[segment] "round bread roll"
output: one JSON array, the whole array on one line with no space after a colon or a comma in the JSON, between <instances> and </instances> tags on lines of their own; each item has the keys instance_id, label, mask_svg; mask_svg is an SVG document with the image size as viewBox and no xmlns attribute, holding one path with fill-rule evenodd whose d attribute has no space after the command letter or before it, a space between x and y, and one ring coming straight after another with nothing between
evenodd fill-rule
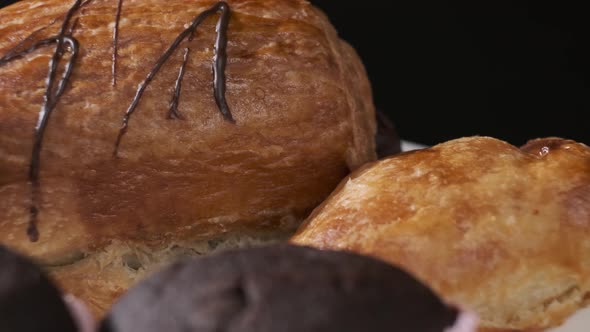
<instances>
[{"instance_id":1,"label":"round bread roll","mask_svg":"<svg viewBox=\"0 0 590 332\"><path fill-rule=\"evenodd\" d=\"M74 332L78 330L59 292L37 266L25 258L11 251L0 245L0 330L14 332L28 332L49 331Z\"/></svg>"},{"instance_id":2,"label":"round bread roll","mask_svg":"<svg viewBox=\"0 0 590 332\"><path fill-rule=\"evenodd\" d=\"M98 316L138 277L177 256L202 254L223 247L233 247L288 238L299 224L335 187L348 172L375 158L375 116L370 87L362 64L353 49L340 39L324 15L304 0L234 0L223 2L204 0L26 0L0 10L0 232L0 242L27 254L48 269L61 287L86 301Z\"/></svg>"},{"instance_id":3,"label":"round bread roll","mask_svg":"<svg viewBox=\"0 0 590 332\"><path fill-rule=\"evenodd\" d=\"M220 331L245 332L305 332L320 331L356 332L360 331L385 332L399 331L410 332L441 332L456 321L458 312L442 303L428 288L406 273L378 260L349 253L327 251L295 246L279 245L224 253L177 263L139 283L116 303L101 326L100 332L117 332L186 331L197 332Z\"/></svg>"},{"instance_id":4,"label":"round bread roll","mask_svg":"<svg viewBox=\"0 0 590 332\"><path fill-rule=\"evenodd\" d=\"M502 141L485 137L471 137L450 141L428 149L406 153L368 165L344 180L327 201L317 208L292 239L293 243L329 249L345 249L377 257L406 269L430 286L447 301L464 305L478 313L484 331L536 331L558 325L572 313L590 302L590 148L583 144L558 138L536 139L520 149Z\"/></svg>"}]
</instances>

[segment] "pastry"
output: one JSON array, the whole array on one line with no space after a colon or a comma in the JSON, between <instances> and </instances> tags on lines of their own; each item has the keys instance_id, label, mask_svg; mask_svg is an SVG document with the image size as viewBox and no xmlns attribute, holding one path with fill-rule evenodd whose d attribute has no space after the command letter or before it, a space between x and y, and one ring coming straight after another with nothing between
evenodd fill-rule
<instances>
[{"instance_id":1,"label":"pastry","mask_svg":"<svg viewBox=\"0 0 590 332\"><path fill-rule=\"evenodd\" d=\"M24 253L47 269L64 290L84 299L98 316L130 285L143 274L179 256L204 254L217 248L263 243L287 237L314 207L322 201L348 172L375 158L375 126L371 92L363 66L353 49L339 38L325 16L306 1L254 0L217 1L145 0L28 0L0 9L0 243Z\"/></svg>"},{"instance_id":2,"label":"pastry","mask_svg":"<svg viewBox=\"0 0 590 332\"><path fill-rule=\"evenodd\" d=\"M453 325L458 316L458 311L443 304L433 292L408 274L381 261L349 253L328 251L295 246L278 245L223 253L176 263L141 282L116 303L101 326L100 332L122 332L181 331L204 332L212 331L255 332L369 331L440 332Z\"/></svg>"},{"instance_id":3,"label":"pastry","mask_svg":"<svg viewBox=\"0 0 590 332\"><path fill-rule=\"evenodd\" d=\"M520 149L502 141L486 137L470 137L450 141L427 149L405 153L367 165L344 180L330 198L314 211L292 239L293 243L327 249L349 250L379 258L406 269L431 287L446 300L473 309L480 317L484 331L536 331L559 325L566 317L590 302L590 148L583 144L559 138L534 139Z\"/></svg>"}]
</instances>

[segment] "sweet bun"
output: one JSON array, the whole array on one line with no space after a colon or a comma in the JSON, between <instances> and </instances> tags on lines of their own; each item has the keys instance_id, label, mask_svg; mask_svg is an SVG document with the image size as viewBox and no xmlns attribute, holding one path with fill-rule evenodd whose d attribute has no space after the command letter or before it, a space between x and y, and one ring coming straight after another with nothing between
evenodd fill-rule
<instances>
[{"instance_id":1,"label":"sweet bun","mask_svg":"<svg viewBox=\"0 0 590 332\"><path fill-rule=\"evenodd\" d=\"M113 307L101 326L100 332L115 332L188 331L197 332L218 331L249 332L325 332L392 331L415 332L441 332L455 322L459 311L443 304L431 290L406 273L383 262L350 253L327 251L295 246L279 245L267 247L228 252L176 263L141 282L130 290Z\"/></svg>"},{"instance_id":2,"label":"sweet bun","mask_svg":"<svg viewBox=\"0 0 590 332\"><path fill-rule=\"evenodd\" d=\"M327 201L317 208L292 239L293 243L327 249L349 250L376 257L407 269L448 301L461 304L472 309L480 316L482 328L487 331L518 331L541 330L558 325L572 313L590 302L590 148L583 144L559 138L535 139L520 149L502 141L486 137L470 137L450 141L431 148L403 154L367 165L344 180Z\"/></svg>"},{"instance_id":3,"label":"sweet bun","mask_svg":"<svg viewBox=\"0 0 590 332\"><path fill-rule=\"evenodd\" d=\"M348 172L375 158L375 117L367 75L355 51L339 38L325 16L304 0L230 0L226 2L195 0L94 1L90 0L25 0L0 10L0 206L0 242L33 258L53 275L62 288L84 299L98 316L137 279L178 256L203 254L218 248L257 244L287 238L316 205L322 201Z\"/></svg>"}]
</instances>

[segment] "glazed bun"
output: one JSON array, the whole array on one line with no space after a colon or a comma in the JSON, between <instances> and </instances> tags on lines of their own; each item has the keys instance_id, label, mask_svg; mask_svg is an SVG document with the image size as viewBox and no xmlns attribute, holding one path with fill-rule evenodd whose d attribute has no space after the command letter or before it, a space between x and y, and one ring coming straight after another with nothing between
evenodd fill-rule
<instances>
[{"instance_id":1,"label":"glazed bun","mask_svg":"<svg viewBox=\"0 0 590 332\"><path fill-rule=\"evenodd\" d=\"M481 326L489 331L537 331L559 325L571 314L590 302L590 147L574 141L556 138L534 140L520 149L500 140L484 137L471 137L450 141L427 149L406 153L368 165L345 179L327 201L317 208L293 238L293 243L327 249L349 250L376 257L406 269L430 286L446 300L471 308L481 317Z\"/></svg>"},{"instance_id":2,"label":"glazed bun","mask_svg":"<svg viewBox=\"0 0 590 332\"><path fill-rule=\"evenodd\" d=\"M344 176L367 161L375 160L375 117L370 87L363 65L354 50L340 39L325 15L304 0L230 0L223 2L208 0L142 0L136 1L24 0L0 10L0 232L0 242L30 256L46 268L63 289L85 300L98 316L137 279L180 256L205 254L222 247L246 246L287 239L311 210L326 198Z\"/></svg>"},{"instance_id":3,"label":"glazed bun","mask_svg":"<svg viewBox=\"0 0 590 332\"><path fill-rule=\"evenodd\" d=\"M102 325L100 332L146 332L159 331L178 332L182 331L199 332L217 331L248 332L357 332L362 331L381 332L441 332L455 322L458 312L442 303L433 292L405 272L377 260L349 253L326 251L296 246L281 245L238 251L231 251L206 257L179 262L139 283L116 303Z\"/></svg>"}]
</instances>

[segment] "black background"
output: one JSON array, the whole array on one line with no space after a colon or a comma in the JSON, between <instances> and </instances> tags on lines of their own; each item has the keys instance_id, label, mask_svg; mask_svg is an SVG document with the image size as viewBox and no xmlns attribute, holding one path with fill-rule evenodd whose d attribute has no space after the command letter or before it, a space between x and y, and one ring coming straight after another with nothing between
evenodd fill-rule
<instances>
[{"instance_id":1,"label":"black background","mask_svg":"<svg viewBox=\"0 0 590 332\"><path fill-rule=\"evenodd\" d=\"M554 1L547 4L519 1L362 1L317 0L313 1L325 10L343 37L356 47L364 61L373 85L376 105L387 112L396 124L403 138L430 144L466 135L488 135L507 140L514 144L521 144L531 138L547 136L560 136L590 143L590 100L589 85L590 53L587 46L590 40L585 23L588 17L581 4L577 7Z\"/></svg>"},{"instance_id":2,"label":"black background","mask_svg":"<svg viewBox=\"0 0 590 332\"><path fill-rule=\"evenodd\" d=\"M427 144L431 144L466 135L488 135L503 139L515 144L523 144L527 139L548 136L558 136L570 138L590 144L590 53L587 45L590 41L585 22L587 18L582 3L574 5L554 1L547 4L519 1L447 1L443 0L413 1L368 0L362 1L328 0L311 0L326 12L343 38L350 42L361 55L373 84L375 104L392 118L403 138Z\"/></svg>"}]
</instances>

